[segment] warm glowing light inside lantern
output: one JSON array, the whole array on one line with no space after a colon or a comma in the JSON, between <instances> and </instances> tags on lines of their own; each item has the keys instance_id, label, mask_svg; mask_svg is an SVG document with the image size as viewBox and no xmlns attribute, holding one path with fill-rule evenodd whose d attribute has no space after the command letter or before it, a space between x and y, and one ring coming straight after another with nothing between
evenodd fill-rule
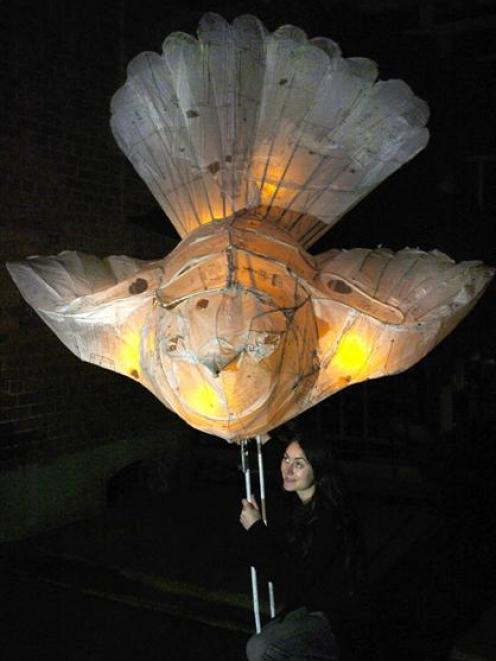
<instances>
[{"instance_id":1,"label":"warm glowing light inside lantern","mask_svg":"<svg viewBox=\"0 0 496 661\"><path fill-rule=\"evenodd\" d=\"M155 336L153 333L149 332L146 336L145 343L145 347L147 352L152 353L155 349Z\"/></svg>"},{"instance_id":2,"label":"warm glowing light inside lantern","mask_svg":"<svg viewBox=\"0 0 496 661\"><path fill-rule=\"evenodd\" d=\"M234 212L231 201L219 196L218 198L209 198L209 205L198 209L198 215L195 220L199 221L202 226L217 221L221 221Z\"/></svg>"},{"instance_id":3,"label":"warm glowing light inside lantern","mask_svg":"<svg viewBox=\"0 0 496 661\"><path fill-rule=\"evenodd\" d=\"M369 354L369 348L367 342L359 335L355 333L350 333L343 336L338 345L337 351L334 356L333 363L335 367L344 372L356 372L362 368L366 362Z\"/></svg>"},{"instance_id":4,"label":"warm glowing light inside lantern","mask_svg":"<svg viewBox=\"0 0 496 661\"><path fill-rule=\"evenodd\" d=\"M272 197L276 191L278 187L274 184L270 184L272 183L265 182L263 185L262 190L262 196L267 196Z\"/></svg>"},{"instance_id":5,"label":"warm glowing light inside lantern","mask_svg":"<svg viewBox=\"0 0 496 661\"><path fill-rule=\"evenodd\" d=\"M117 358L119 366L122 371L135 377L139 377L140 365L140 335L138 331L131 331L123 337L118 353Z\"/></svg>"},{"instance_id":6,"label":"warm glowing light inside lantern","mask_svg":"<svg viewBox=\"0 0 496 661\"><path fill-rule=\"evenodd\" d=\"M281 185L279 182L276 184L265 182L262 187L261 192L261 203L268 205L272 203L278 206L283 206L289 204L291 200L295 197L295 191L294 187Z\"/></svg>"},{"instance_id":7,"label":"warm glowing light inside lantern","mask_svg":"<svg viewBox=\"0 0 496 661\"><path fill-rule=\"evenodd\" d=\"M282 180L284 173L282 169L278 167L270 167L267 172L260 173L261 179L261 203L268 203L276 197L279 203L283 198L287 198L289 192L287 188L283 185Z\"/></svg>"},{"instance_id":8,"label":"warm glowing light inside lantern","mask_svg":"<svg viewBox=\"0 0 496 661\"><path fill-rule=\"evenodd\" d=\"M223 415L225 412L225 408L219 400L219 397L215 390L207 383L203 382L191 391L191 392L183 394L189 407L198 413L207 417Z\"/></svg>"},{"instance_id":9,"label":"warm glowing light inside lantern","mask_svg":"<svg viewBox=\"0 0 496 661\"><path fill-rule=\"evenodd\" d=\"M199 216L198 219L201 225L206 225L212 222L212 215L209 210L207 210Z\"/></svg>"}]
</instances>

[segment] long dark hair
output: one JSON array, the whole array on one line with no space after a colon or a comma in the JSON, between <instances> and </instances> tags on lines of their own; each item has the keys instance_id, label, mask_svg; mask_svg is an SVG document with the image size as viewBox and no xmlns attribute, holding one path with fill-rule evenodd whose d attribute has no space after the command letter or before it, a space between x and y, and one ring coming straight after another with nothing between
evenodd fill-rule
<instances>
[{"instance_id":1,"label":"long dark hair","mask_svg":"<svg viewBox=\"0 0 496 661\"><path fill-rule=\"evenodd\" d=\"M320 517L332 517L342 540L345 569L349 571L352 584L362 583L366 577L366 566L364 545L357 519L346 486L344 478L334 457L330 443L316 433L308 434L301 431L294 431L284 437L285 443L298 442L313 470L315 478L315 493L308 503L302 504L297 497L291 514L288 534L289 542L303 559L308 555L313 541L313 524Z\"/></svg>"}]
</instances>

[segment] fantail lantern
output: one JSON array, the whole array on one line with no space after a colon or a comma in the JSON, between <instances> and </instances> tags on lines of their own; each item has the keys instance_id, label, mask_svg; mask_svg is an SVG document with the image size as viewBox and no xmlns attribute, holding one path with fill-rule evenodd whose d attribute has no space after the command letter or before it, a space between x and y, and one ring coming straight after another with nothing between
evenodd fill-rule
<instances>
[{"instance_id":1,"label":"fantail lantern","mask_svg":"<svg viewBox=\"0 0 496 661\"><path fill-rule=\"evenodd\" d=\"M308 40L302 30L286 25L270 35L256 18L244 15L230 25L217 15L207 14L199 25L198 39L176 32L165 40L162 54L142 53L129 64L127 82L112 99L112 129L118 142L184 240L168 257L151 263L127 257L98 258L73 252L9 264L9 269L22 294L58 336L80 358L135 378L192 426L233 441L267 432L333 393L353 383L402 371L418 361L455 327L477 301L494 272L479 262L456 263L441 253L407 249L395 253L382 249L333 250L313 258L305 250L366 194L427 144L427 108L402 81L376 82L376 67L369 59L342 59L338 46L327 39Z\"/></svg>"}]
</instances>

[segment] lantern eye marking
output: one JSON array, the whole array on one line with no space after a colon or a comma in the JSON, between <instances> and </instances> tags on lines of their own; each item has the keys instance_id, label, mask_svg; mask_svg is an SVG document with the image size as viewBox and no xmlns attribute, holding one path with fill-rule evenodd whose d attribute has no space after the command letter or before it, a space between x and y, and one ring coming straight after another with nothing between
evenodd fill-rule
<instances>
[{"instance_id":1,"label":"lantern eye marking","mask_svg":"<svg viewBox=\"0 0 496 661\"><path fill-rule=\"evenodd\" d=\"M196 304L196 308L201 309L205 309L207 308L209 304L209 300L204 298L201 298Z\"/></svg>"},{"instance_id":2,"label":"lantern eye marking","mask_svg":"<svg viewBox=\"0 0 496 661\"><path fill-rule=\"evenodd\" d=\"M148 288L148 283L146 279L142 278L137 278L129 287L129 293L133 295L138 294L145 292Z\"/></svg>"},{"instance_id":3,"label":"lantern eye marking","mask_svg":"<svg viewBox=\"0 0 496 661\"><path fill-rule=\"evenodd\" d=\"M218 161L216 161L211 163L210 163L207 168L212 175L214 175L218 173L220 169L220 165Z\"/></svg>"},{"instance_id":4,"label":"lantern eye marking","mask_svg":"<svg viewBox=\"0 0 496 661\"><path fill-rule=\"evenodd\" d=\"M179 335L175 336L167 339L166 344L166 351L169 352L173 352L177 351L179 345L183 339L183 337Z\"/></svg>"},{"instance_id":5,"label":"lantern eye marking","mask_svg":"<svg viewBox=\"0 0 496 661\"><path fill-rule=\"evenodd\" d=\"M345 281L332 279L328 281L328 287L337 293L344 294L348 294L352 292L351 287L344 282Z\"/></svg>"}]
</instances>

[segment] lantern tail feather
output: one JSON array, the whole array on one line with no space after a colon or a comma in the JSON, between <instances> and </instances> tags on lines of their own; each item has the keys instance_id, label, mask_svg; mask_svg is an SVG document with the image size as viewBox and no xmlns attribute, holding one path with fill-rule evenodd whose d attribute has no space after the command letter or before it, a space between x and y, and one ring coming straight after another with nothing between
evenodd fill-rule
<instances>
[{"instance_id":1,"label":"lantern tail feather","mask_svg":"<svg viewBox=\"0 0 496 661\"><path fill-rule=\"evenodd\" d=\"M456 263L440 251L427 252L407 248L397 253L382 249L333 250L320 256L320 294L313 297L315 313L321 328L319 350L322 372L311 396L312 404L353 383L401 372L416 364L457 326L478 301L494 276L495 270L478 261Z\"/></svg>"},{"instance_id":2,"label":"lantern tail feather","mask_svg":"<svg viewBox=\"0 0 496 661\"><path fill-rule=\"evenodd\" d=\"M7 264L8 271L25 299L68 349L80 359L131 377L150 387L140 368L140 358L142 331L162 274L160 263L155 261L148 262L124 256L112 256L104 259L74 251L66 251L54 256L37 256Z\"/></svg>"},{"instance_id":3,"label":"lantern tail feather","mask_svg":"<svg viewBox=\"0 0 496 661\"><path fill-rule=\"evenodd\" d=\"M342 58L338 45L327 39L308 40L304 32L292 26L283 26L270 35L258 19L243 15L230 24L216 14L206 14L200 22L197 39L182 33L173 33L164 41L162 54L142 53L129 64L126 84L113 96L111 125L115 138L183 238L201 225L230 217L244 209L262 209L266 220L282 226L307 248L385 178L426 147L428 106L414 95L404 82L397 80L375 82L377 71L374 63L362 58Z\"/></svg>"}]
</instances>

